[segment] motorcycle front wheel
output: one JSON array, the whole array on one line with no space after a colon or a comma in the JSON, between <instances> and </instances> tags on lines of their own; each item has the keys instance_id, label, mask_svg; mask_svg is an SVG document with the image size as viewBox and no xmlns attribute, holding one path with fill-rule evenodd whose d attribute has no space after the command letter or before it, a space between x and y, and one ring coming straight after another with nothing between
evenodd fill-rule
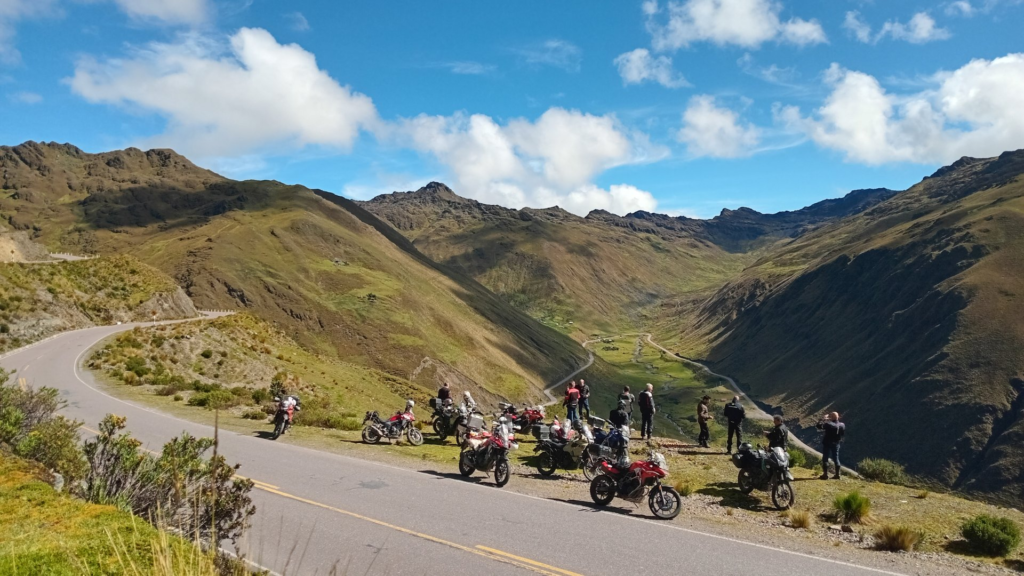
<instances>
[{"instance_id":1,"label":"motorcycle front wheel","mask_svg":"<svg viewBox=\"0 0 1024 576\"><path fill-rule=\"evenodd\" d=\"M792 507L795 502L795 494L789 481L783 480L776 483L772 489L772 501L778 510L786 510Z\"/></svg>"},{"instance_id":2,"label":"motorcycle front wheel","mask_svg":"<svg viewBox=\"0 0 1024 576\"><path fill-rule=\"evenodd\" d=\"M415 446L419 446L423 444L424 440L422 433L415 427L411 427L407 432L407 438L410 443Z\"/></svg>"},{"instance_id":3,"label":"motorcycle front wheel","mask_svg":"<svg viewBox=\"0 0 1024 576\"><path fill-rule=\"evenodd\" d=\"M460 453L459 466L460 474L467 478L469 476L476 470L470 460L472 453L467 450Z\"/></svg>"},{"instance_id":4,"label":"motorcycle front wheel","mask_svg":"<svg viewBox=\"0 0 1024 576\"><path fill-rule=\"evenodd\" d=\"M508 483L510 479L510 462L505 458L501 458L495 465L494 474L495 482L498 487L502 487Z\"/></svg>"},{"instance_id":5,"label":"motorcycle front wheel","mask_svg":"<svg viewBox=\"0 0 1024 576\"><path fill-rule=\"evenodd\" d=\"M283 432L284 426L283 422L278 422L276 425L271 439L276 440Z\"/></svg>"},{"instance_id":6,"label":"motorcycle front wheel","mask_svg":"<svg viewBox=\"0 0 1024 576\"><path fill-rule=\"evenodd\" d=\"M654 489L651 492L649 498L649 507L653 515L660 519L670 520L678 516L681 510L681 497L675 489L663 486L660 490Z\"/></svg>"},{"instance_id":7,"label":"motorcycle front wheel","mask_svg":"<svg viewBox=\"0 0 1024 576\"><path fill-rule=\"evenodd\" d=\"M603 474L594 478L590 486L590 492L592 499L597 505L602 506L609 504L614 499L617 487L615 481L608 476Z\"/></svg>"},{"instance_id":8,"label":"motorcycle front wheel","mask_svg":"<svg viewBox=\"0 0 1024 576\"><path fill-rule=\"evenodd\" d=\"M544 477L550 476L556 471L556 463L554 458L550 451L546 450L542 450L538 456L537 471Z\"/></svg>"},{"instance_id":9,"label":"motorcycle front wheel","mask_svg":"<svg viewBox=\"0 0 1024 576\"><path fill-rule=\"evenodd\" d=\"M753 473L747 469L740 469L737 482L738 482L740 491L745 494L750 494L754 489L754 480Z\"/></svg>"},{"instance_id":10,"label":"motorcycle front wheel","mask_svg":"<svg viewBox=\"0 0 1024 576\"><path fill-rule=\"evenodd\" d=\"M381 436L377 429L371 426L365 426L362 432L362 438L365 443L370 444L375 444L379 442L381 438Z\"/></svg>"},{"instance_id":11,"label":"motorcycle front wheel","mask_svg":"<svg viewBox=\"0 0 1024 576\"><path fill-rule=\"evenodd\" d=\"M588 481L592 481L594 478L602 473L601 463L602 459L593 457L588 452L584 452L581 460L580 467L582 468L584 476Z\"/></svg>"}]
</instances>

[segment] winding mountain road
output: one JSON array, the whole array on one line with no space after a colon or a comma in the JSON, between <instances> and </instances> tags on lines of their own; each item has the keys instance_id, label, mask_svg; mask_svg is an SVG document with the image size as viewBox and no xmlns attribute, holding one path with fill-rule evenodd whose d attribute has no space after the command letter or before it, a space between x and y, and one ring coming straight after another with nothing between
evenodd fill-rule
<instances>
[{"instance_id":1,"label":"winding mountain road","mask_svg":"<svg viewBox=\"0 0 1024 576\"><path fill-rule=\"evenodd\" d=\"M591 506L585 483L567 500L544 499L494 488L488 480L465 480L446 471L415 471L221 430L219 451L257 483L252 498L259 509L243 548L249 559L279 574L380 574L544 574L555 576L644 573L728 576L747 576L768 570L794 576L860 576L897 573L822 557L845 557L826 549L820 554L803 554L687 529L684 521L662 522L652 521L645 506L636 510L618 500L610 510L600 511ZM91 428L108 412L127 416L129 430L150 449L159 450L163 443L185 430L196 435L213 435L211 427L179 419L105 394L82 364L91 348L107 337L135 326L128 324L71 331L4 355L0 364L32 385L57 387L69 404L65 415L82 420ZM893 566L880 559L875 566Z\"/></svg>"}]
</instances>

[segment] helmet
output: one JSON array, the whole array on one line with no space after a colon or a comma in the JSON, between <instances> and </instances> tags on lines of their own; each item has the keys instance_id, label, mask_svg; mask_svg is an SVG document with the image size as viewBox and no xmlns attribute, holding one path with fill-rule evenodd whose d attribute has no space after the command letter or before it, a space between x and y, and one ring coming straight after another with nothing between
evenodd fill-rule
<instances>
[{"instance_id":1,"label":"helmet","mask_svg":"<svg viewBox=\"0 0 1024 576\"><path fill-rule=\"evenodd\" d=\"M406 403L406 411L410 410L415 406L415 402L412 399L408 399Z\"/></svg>"}]
</instances>

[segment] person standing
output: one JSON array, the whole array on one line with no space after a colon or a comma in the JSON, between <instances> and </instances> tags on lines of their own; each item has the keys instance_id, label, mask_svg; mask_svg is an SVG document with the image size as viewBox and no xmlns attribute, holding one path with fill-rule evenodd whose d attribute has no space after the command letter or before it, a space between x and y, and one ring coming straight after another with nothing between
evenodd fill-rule
<instances>
[{"instance_id":1,"label":"person standing","mask_svg":"<svg viewBox=\"0 0 1024 576\"><path fill-rule=\"evenodd\" d=\"M764 433L768 440L769 444L769 449L779 447L784 450L788 450L788 442L789 432L787 427L783 423L783 418L779 415L775 415L773 418L774 427Z\"/></svg>"},{"instance_id":2,"label":"person standing","mask_svg":"<svg viewBox=\"0 0 1024 576\"><path fill-rule=\"evenodd\" d=\"M446 381L439 390L437 396L437 398L443 402L450 399L451 395L450 384Z\"/></svg>"},{"instance_id":3,"label":"person standing","mask_svg":"<svg viewBox=\"0 0 1024 576\"><path fill-rule=\"evenodd\" d=\"M580 393L576 386L575 381L572 381L567 389L564 402L562 403L566 406L567 412L566 419L568 423L572 423L578 420L578 413L577 411L580 397Z\"/></svg>"},{"instance_id":4,"label":"person standing","mask_svg":"<svg viewBox=\"0 0 1024 576\"><path fill-rule=\"evenodd\" d=\"M632 421L633 405L635 402L635 398L633 394L631 394L629 386L624 386L623 391L618 397L618 401L625 404L627 413L629 417L630 421Z\"/></svg>"},{"instance_id":5,"label":"person standing","mask_svg":"<svg viewBox=\"0 0 1024 576\"><path fill-rule=\"evenodd\" d=\"M581 379L579 387L580 400L579 401L579 415L582 419L584 411L586 411L586 419L589 421L591 415L589 403L590 393L590 389L588 384L586 384L585 380Z\"/></svg>"},{"instance_id":6,"label":"person standing","mask_svg":"<svg viewBox=\"0 0 1024 576\"><path fill-rule=\"evenodd\" d=\"M708 426L708 422L714 419L710 413L709 406L711 398L706 394L697 406L697 418L700 429L700 433L698 437L698 443L700 447L709 448L710 434Z\"/></svg>"},{"instance_id":7,"label":"person standing","mask_svg":"<svg viewBox=\"0 0 1024 576\"><path fill-rule=\"evenodd\" d=\"M826 418L817 424L817 428L824 432L823 439L822 459L823 473L819 478L823 480L828 479L828 475L829 459L834 463L835 471L833 479L841 479L841 468L838 453L840 444L843 440L845 435L845 424L839 421L840 417L838 412L831 412Z\"/></svg>"},{"instance_id":8,"label":"person standing","mask_svg":"<svg viewBox=\"0 0 1024 576\"><path fill-rule=\"evenodd\" d=\"M641 439L651 440L653 426L653 417L656 412L653 396L653 384L647 383L644 391L639 394L638 403L641 413Z\"/></svg>"},{"instance_id":9,"label":"person standing","mask_svg":"<svg viewBox=\"0 0 1024 576\"><path fill-rule=\"evenodd\" d=\"M735 434L737 448L742 442L741 424L745 418L745 409L741 404L739 396L734 396L733 400L724 407L724 414L728 424L727 454L731 454L734 434Z\"/></svg>"}]
</instances>

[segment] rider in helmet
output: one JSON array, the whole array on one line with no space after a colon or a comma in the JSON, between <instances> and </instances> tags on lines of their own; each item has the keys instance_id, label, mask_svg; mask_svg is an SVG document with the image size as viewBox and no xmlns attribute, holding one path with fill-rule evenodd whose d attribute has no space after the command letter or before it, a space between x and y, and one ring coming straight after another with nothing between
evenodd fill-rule
<instances>
[{"instance_id":1,"label":"rider in helmet","mask_svg":"<svg viewBox=\"0 0 1024 576\"><path fill-rule=\"evenodd\" d=\"M279 409L284 410L287 415L289 424L292 424L293 414L294 410L300 410L300 398L296 395L289 395L286 390L282 390L280 398Z\"/></svg>"},{"instance_id":2,"label":"rider in helmet","mask_svg":"<svg viewBox=\"0 0 1024 576\"><path fill-rule=\"evenodd\" d=\"M476 409L476 404L468 390L463 391L463 403L467 410L467 411L471 412Z\"/></svg>"}]
</instances>

